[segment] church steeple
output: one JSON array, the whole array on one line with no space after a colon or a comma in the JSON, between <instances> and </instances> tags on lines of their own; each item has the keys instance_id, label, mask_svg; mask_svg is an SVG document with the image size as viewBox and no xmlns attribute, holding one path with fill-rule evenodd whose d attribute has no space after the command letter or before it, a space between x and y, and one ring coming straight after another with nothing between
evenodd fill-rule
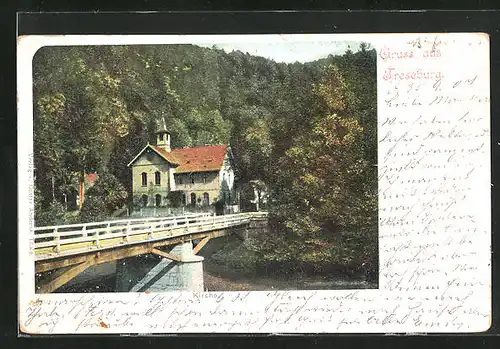
<instances>
[{"instance_id":1,"label":"church steeple","mask_svg":"<svg viewBox=\"0 0 500 349\"><path fill-rule=\"evenodd\" d=\"M156 145L160 147L169 152L171 151L170 142L170 134L166 127L166 123L164 118L163 115L160 122L158 125L156 132Z\"/></svg>"}]
</instances>

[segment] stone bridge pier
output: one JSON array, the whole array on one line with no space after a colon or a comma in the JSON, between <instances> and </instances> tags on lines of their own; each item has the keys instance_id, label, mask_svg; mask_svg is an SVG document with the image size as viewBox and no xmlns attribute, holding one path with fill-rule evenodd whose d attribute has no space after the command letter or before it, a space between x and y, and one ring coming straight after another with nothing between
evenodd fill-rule
<instances>
[{"instance_id":1,"label":"stone bridge pier","mask_svg":"<svg viewBox=\"0 0 500 349\"><path fill-rule=\"evenodd\" d=\"M170 251L166 254L173 256L178 260L171 259L155 254L144 255L117 261L116 270L116 292L154 292L177 291L185 291L200 292L204 291L203 270L203 257L195 255L193 251L193 243L191 241L178 244Z\"/></svg>"}]
</instances>

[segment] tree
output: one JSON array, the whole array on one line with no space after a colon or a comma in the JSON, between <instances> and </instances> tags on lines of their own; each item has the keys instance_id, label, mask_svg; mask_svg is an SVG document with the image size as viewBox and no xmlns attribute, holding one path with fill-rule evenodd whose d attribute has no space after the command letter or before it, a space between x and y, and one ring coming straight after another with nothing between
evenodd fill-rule
<instances>
[{"instance_id":1,"label":"tree","mask_svg":"<svg viewBox=\"0 0 500 349\"><path fill-rule=\"evenodd\" d=\"M83 222L92 222L106 220L115 211L123 207L127 203L128 193L118 180L112 175L108 173L101 173L94 186L88 190L87 197L82 207L81 217Z\"/></svg>"},{"instance_id":2,"label":"tree","mask_svg":"<svg viewBox=\"0 0 500 349\"><path fill-rule=\"evenodd\" d=\"M274 202L273 219L276 234L261 245L265 248L255 248L263 254L264 259L313 266L317 269L326 268L328 264L342 266L358 266L364 263L376 264L377 218L377 196L376 173L371 162L366 157L363 140L365 130L362 126L352 90L338 67L332 65L327 67L323 80L315 89L317 96L323 101L325 114L315 117L310 132L295 136L293 144L278 161L276 174L271 193Z\"/></svg>"},{"instance_id":3,"label":"tree","mask_svg":"<svg viewBox=\"0 0 500 349\"><path fill-rule=\"evenodd\" d=\"M35 158L36 165L44 175L54 177L59 191L65 197L76 189L71 184L76 182L78 187L83 185L85 174L99 170L108 159L114 139L128 134L128 117L125 104L119 95L120 80L108 72L103 64L96 59L100 54L102 49L96 47L72 48L45 48L39 51L35 57L34 64L37 71L35 82L35 95L37 102L35 112L35 149L38 154ZM47 177L40 180L47 182ZM42 75L39 71L47 73Z\"/></svg>"}]
</instances>

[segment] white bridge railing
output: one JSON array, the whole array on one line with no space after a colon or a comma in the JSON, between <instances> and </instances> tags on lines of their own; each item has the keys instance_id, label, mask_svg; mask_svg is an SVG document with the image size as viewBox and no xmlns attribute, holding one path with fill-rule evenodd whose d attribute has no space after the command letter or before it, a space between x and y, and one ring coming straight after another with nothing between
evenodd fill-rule
<instances>
[{"instance_id":1,"label":"white bridge railing","mask_svg":"<svg viewBox=\"0 0 500 349\"><path fill-rule=\"evenodd\" d=\"M249 223L252 218L263 218L267 216L267 212L249 212L227 215L217 216L206 213L194 214L172 217L120 220L67 225L38 227L34 229L35 260L48 259L81 253L91 250L107 249L124 245L163 240L189 234L225 228Z\"/></svg>"}]
</instances>

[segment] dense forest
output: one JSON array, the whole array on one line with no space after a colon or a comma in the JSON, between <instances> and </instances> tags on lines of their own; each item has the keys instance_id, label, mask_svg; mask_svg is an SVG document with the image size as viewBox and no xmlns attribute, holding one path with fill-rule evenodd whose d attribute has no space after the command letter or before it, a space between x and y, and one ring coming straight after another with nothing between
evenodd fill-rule
<instances>
[{"instance_id":1,"label":"dense forest","mask_svg":"<svg viewBox=\"0 0 500 349\"><path fill-rule=\"evenodd\" d=\"M281 266L327 270L333 267L376 269L378 262L377 224L376 53L364 42L356 51L304 63L281 63L237 51L229 53L216 48L204 48L192 45L46 47L39 50L33 60L35 192L35 218L37 226L103 219L129 202L131 195L131 171L126 165L149 140L152 144L156 123L164 117L172 135L172 147L181 147L208 144L230 144L235 158L235 172L242 186L251 180L261 182L269 191L268 206L273 233L253 240L249 247L255 252L262 267ZM99 173L97 183L89 190L82 208L68 208L68 198L74 198L85 173Z\"/></svg>"}]
</instances>

